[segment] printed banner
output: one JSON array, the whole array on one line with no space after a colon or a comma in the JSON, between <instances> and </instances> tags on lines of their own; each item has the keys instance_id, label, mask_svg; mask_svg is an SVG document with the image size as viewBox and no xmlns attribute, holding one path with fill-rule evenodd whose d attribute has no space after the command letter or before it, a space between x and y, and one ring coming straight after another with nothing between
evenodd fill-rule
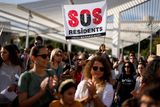
<instances>
[{"instance_id":1,"label":"printed banner","mask_svg":"<svg viewBox=\"0 0 160 107\"><path fill-rule=\"evenodd\" d=\"M67 40L68 39L75 39L86 38L93 37L104 36L106 33L106 16L107 18L106 7L107 9L106 1L103 1L99 2L86 4L74 5L64 5L63 9L64 23L64 32Z\"/></svg>"}]
</instances>

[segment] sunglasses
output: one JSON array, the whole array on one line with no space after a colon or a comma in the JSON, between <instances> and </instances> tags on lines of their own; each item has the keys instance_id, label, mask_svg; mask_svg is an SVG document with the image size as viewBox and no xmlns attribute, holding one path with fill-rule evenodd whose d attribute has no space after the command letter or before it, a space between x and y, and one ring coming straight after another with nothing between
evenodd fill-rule
<instances>
[{"instance_id":1,"label":"sunglasses","mask_svg":"<svg viewBox=\"0 0 160 107\"><path fill-rule=\"evenodd\" d=\"M49 56L47 54L44 54L40 55L36 55L42 57L44 59L45 59Z\"/></svg>"},{"instance_id":2,"label":"sunglasses","mask_svg":"<svg viewBox=\"0 0 160 107\"><path fill-rule=\"evenodd\" d=\"M80 61L84 59L82 59L77 59L77 61Z\"/></svg>"},{"instance_id":3,"label":"sunglasses","mask_svg":"<svg viewBox=\"0 0 160 107\"><path fill-rule=\"evenodd\" d=\"M93 66L92 68L95 72L96 71L99 69L99 71L104 72L104 67Z\"/></svg>"}]
</instances>

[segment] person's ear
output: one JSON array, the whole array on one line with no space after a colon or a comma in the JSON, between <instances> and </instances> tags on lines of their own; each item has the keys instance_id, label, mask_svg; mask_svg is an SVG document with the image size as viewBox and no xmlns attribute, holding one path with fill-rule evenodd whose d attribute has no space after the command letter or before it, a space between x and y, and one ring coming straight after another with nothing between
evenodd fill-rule
<instances>
[{"instance_id":1,"label":"person's ear","mask_svg":"<svg viewBox=\"0 0 160 107\"><path fill-rule=\"evenodd\" d=\"M35 56L31 56L31 59L34 63L36 59L36 57Z\"/></svg>"}]
</instances>

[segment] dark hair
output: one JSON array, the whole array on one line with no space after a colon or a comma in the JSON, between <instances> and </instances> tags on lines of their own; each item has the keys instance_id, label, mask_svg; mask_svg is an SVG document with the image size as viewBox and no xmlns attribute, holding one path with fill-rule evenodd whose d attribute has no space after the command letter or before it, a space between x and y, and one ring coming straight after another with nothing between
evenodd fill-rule
<instances>
[{"instance_id":1,"label":"dark hair","mask_svg":"<svg viewBox=\"0 0 160 107\"><path fill-rule=\"evenodd\" d=\"M41 36L37 36L35 39L35 43L33 43L37 46L39 46L43 45L43 38ZM37 42L40 41L40 43Z\"/></svg>"},{"instance_id":2,"label":"dark hair","mask_svg":"<svg viewBox=\"0 0 160 107\"><path fill-rule=\"evenodd\" d=\"M32 55L36 57L38 54L40 49L45 47L43 46L33 46L31 49L30 53L30 57Z\"/></svg>"},{"instance_id":3,"label":"dark hair","mask_svg":"<svg viewBox=\"0 0 160 107\"><path fill-rule=\"evenodd\" d=\"M131 98L126 100L122 103L122 107L139 107L138 99L136 98Z\"/></svg>"},{"instance_id":4,"label":"dark hair","mask_svg":"<svg viewBox=\"0 0 160 107\"><path fill-rule=\"evenodd\" d=\"M1 57L1 54L0 56L0 67L2 65L3 61Z\"/></svg>"},{"instance_id":5,"label":"dark hair","mask_svg":"<svg viewBox=\"0 0 160 107\"><path fill-rule=\"evenodd\" d=\"M144 62L138 62L138 65L144 65L142 66L146 67L146 63Z\"/></svg>"},{"instance_id":6,"label":"dark hair","mask_svg":"<svg viewBox=\"0 0 160 107\"><path fill-rule=\"evenodd\" d=\"M12 44L13 48L15 49L17 53L20 53L20 51L18 47L16 46L18 45Z\"/></svg>"},{"instance_id":7,"label":"dark hair","mask_svg":"<svg viewBox=\"0 0 160 107\"><path fill-rule=\"evenodd\" d=\"M135 51L130 51L129 56L134 56L135 58Z\"/></svg>"},{"instance_id":8,"label":"dark hair","mask_svg":"<svg viewBox=\"0 0 160 107\"><path fill-rule=\"evenodd\" d=\"M39 41L43 42L43 38L40 36L38 36L34 39L37 40L41 40Z\"/></svg>"},{"instance_id":9,"label":"dark hair","mask_svg":"<svg viewBox=\"0 0 160 107\"><path fill-rule=\"evenodd\" d=\"M133 64L131 62L125 62L122 67L122 71L124 75L125 73L125 64L127 64L128 63L130 68L130 74L134 75L133 74L135 73L135 69Z\"/></svg>"},{"instance_id":10,"label":"dark hair","mask_svg":"<svg viewBox=\"0 0 160 107\"><path fill-rule=\"evenodd\" d=\"M70 88L74 87L76 90L76 85L73 79L67 79L63 81L60 83L60 84L58 89L59 93L63 95L65 91L66 91Z\"/></svg>"},{"instance_id":11,"label":"dark hair","mask_svg":"<svg viewBox=\"0 0 160 107\"><path fill-rule=\"evenodd\" d=\"M13 45L6 45L1 47L3 47L3 48L7 50L9 54L8 55L10 56L8 56L10 60L11 64L16 65L21 65L21 63L19 59L16 51Z\"/></svg>"},{"instance_id":12,"label":"dark hair","mask_svg":"<svg viewBox=\"0 0 160 107\"><path fill-rule=\"evenodd\" d=\"M108 61L108 60L105 59L100 56L96 56L90 60L86 65L84 69L85 78L92 78L91 74L91 70L95 61L97 61L101 63L102 63L102 64L104 67L104 74L101 79L104 80L108 81L109 82L111 75L111 67Z\"/></svg>"},{"instance_id":13,"label":"dark hair","mask_svg":"<svg viewBox=\"0 0 160 107\"><path fill-rule=\"evenodd\" d=\"M149 87L145 88L141 95L141 97L144 95L151 97L155 102L160 102L160 91L159 93L160 88L160 84L158 83L154 83L156 84L149 85Z\"/></svg>"},{"instance_id":14,"label":"dark hair","mask_svg":"<svg viewBox=\"0 0 160 107\"><path fill-rule=\"evenodd\" d=\"M53 50L53 46L51 45L47 45L47 47L49 50Z\"/></svg>"},{"instance_id":15,"label":"dark hair","mask_svg":"<svg viewBox=\"0 0 160 107\"><path fill-rule=\"evenodd\" d=\"M102 47L106 48L104 47L106 47L105 44L101 44L99 47L99 51L102 51L101 48Z\"/></svg>"},{"instance_id":16,"label":"dark hair","mask_svg":"<svg viewBox=\"0 0 160 107\"><path fill-rule=\"evenodd\" d=\"M146 72L144 73L144 77L143 81L148 84L153 83L151 82L156 82L157 79L160 79L160 77L158 77L157 72L160 68L160 57L156 57L155 59L148 64L146 68Z\"/></svg>"}]
</instances>

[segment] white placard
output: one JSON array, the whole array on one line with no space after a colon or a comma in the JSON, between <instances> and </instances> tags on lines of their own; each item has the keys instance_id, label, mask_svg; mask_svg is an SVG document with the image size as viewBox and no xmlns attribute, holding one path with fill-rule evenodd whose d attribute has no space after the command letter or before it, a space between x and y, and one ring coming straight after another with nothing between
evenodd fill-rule
<instances>
[{"instance_id":1,"label":"white placard","mask_svg":"<svg viewBox=\"0 0 160 107\"><path fill-rule=\"evenodd\" d=\"M67 39L74 39L90 37L100 36L104 36L106 32L106 19L107 15L106 10L107 8L106 1L103 1L99 2L91 3L87 4L73 5L64 5L63 9L64 23L64 30L66 38Z\"/></svg>"}]
</instances>

